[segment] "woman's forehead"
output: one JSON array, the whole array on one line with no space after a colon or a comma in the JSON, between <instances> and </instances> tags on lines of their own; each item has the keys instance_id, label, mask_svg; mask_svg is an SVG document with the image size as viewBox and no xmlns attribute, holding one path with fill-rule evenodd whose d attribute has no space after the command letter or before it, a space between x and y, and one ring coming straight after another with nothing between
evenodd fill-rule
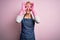
<instances>
[{"instance_id":1,"label":"woman's forehead","mask_svg":"<svg viewBox=\"0 0 60 40\"><path fill-rule=\"evenodd\" d=\"M26 2L26 4L31 4L31 2Z\"/></svg>"}]
</instances>

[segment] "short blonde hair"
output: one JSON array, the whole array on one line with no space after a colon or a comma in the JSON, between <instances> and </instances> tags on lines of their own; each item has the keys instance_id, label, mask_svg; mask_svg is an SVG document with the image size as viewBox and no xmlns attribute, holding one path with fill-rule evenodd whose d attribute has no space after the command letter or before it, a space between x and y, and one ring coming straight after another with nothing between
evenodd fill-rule
<instances>
[{"instance_id":1,"label":"short blonde hair","mask_svg":"<svg viewBox=\"0 0 60 40\"><path fill-rule=\"evenodd\" d=\"M28 3L31 4L31 3L32 2L28 1L25 3L28 4Z\"/></svg>"}]
</instances>

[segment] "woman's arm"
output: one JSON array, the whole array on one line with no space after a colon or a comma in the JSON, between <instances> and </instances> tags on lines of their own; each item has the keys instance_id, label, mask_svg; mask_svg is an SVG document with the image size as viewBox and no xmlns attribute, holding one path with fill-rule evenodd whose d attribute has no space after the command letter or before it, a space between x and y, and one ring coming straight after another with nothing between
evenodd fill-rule
<instances>
[{"instance_id":1,"label":"woman's arm","mask_svg":"<svg viewBox=\"0 0 60 40\"><path fill-rule=\"evenodd\" d=\"M26 9L25 7L25 3L26 2L22 3L21 10L20 10L18 15L17 16L16 21L17 23L21 23L22 20Z\"/></svg>"},{"instance_id":2,"label":"woman's arm","mask_svg":"<svg viewBox=\"0 0 60 40\"><path fill-rule=\"evenodd\" d=\"M34 8L34 4L32 2L32 6L33 4L31 11L32 9L32 13L34 17L33 19L34 19L36 23L40 23L40 16L38 16Z\"/></svg>"},{"instance_id":3,"label":"woman's arm","mask_svg":"<svg viewBox=\"0 0 60 40\"><path fill-rule=\"evenodd\" d=\"M39 17L36 13L36 11L32 11L32 16L36 23L40 23L40 15Z\"/></svg>"}]
</instances>

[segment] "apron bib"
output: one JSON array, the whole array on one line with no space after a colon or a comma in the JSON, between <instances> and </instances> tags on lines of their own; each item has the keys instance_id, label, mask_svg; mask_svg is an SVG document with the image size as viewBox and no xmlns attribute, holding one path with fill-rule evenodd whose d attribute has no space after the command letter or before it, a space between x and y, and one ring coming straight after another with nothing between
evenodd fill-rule
<instances>
[{"instance_id":1,"label":"apron bib","mask_svg":"<svg viewBox=\"0 0 60 40\"><path fill-rule=\"evenodd\" d=\"M23 18L22 23L21 21L22 25L22 28L20 38L20 40L35 40L34 29L35 22L34 21L32 18L28 19L27 18Z\"/></svg>"}]
</instances>

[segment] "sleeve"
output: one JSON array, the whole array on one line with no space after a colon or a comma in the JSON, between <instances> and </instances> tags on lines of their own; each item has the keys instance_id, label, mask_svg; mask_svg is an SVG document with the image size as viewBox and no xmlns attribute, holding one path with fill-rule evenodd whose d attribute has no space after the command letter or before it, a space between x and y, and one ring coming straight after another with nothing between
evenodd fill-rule
<instances>
[{"instance_id":1,"label":"sleeve","mask_svg":"<svg viewBox=\"0 0 60 40\"><path fill-rule=\"evenodd\" d=\"M35 16L34 19L37 24L40 23L40 17L39 16Z\"/></svg>"},{"instance_id":2,"label":"sleeve","mask_svg":"<svg viewBox=\"0 0 60 40\"><path fill-rule=\"evenodd\" d=\"M23 18L23 16L18 15L16 19L17 24L18 23L22 23L21 22Z\"/></svg>"}]
</instances>

